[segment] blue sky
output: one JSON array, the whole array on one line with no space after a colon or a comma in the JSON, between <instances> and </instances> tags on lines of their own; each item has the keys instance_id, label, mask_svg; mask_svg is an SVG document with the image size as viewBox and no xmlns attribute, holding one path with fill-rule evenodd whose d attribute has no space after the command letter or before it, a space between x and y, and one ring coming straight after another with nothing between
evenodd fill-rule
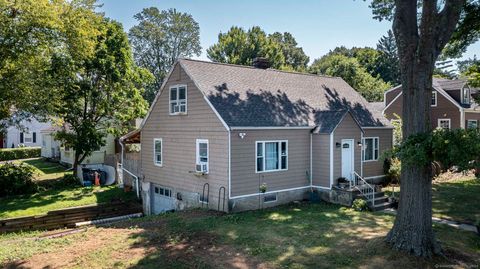
<instances>
[{"instance_id":1,"label":"blue sky","mask_svg":"<svg viewBox=\"0 0 480 269\"><path fill-rule=\"evenodd\" d=\"M276 31L292 33L311 61L322 56L330 50L341 45L348 47L355 46L359 47L368 46L375 47L379 38L391 28L391 22L386 21L380 22L372 19L371 10L367 7L370 1L356 0L304 0L300 1L288 0L248 0L230 1L208 0L98 0L103 6L100 10L109 17L121 22L127 32L136 22L133 16L144 8L154 6L160 9L176 8L179 12L188 12L199 24L202 49L202 55L194 58L207 60L206 49L217 41L218 32L227 32L232 25L240 26L246 29L252 26L259 26L268 33L272 33ZM464 58L480 56L480 41L469 48Z\"/></svg>"}]
</instances>

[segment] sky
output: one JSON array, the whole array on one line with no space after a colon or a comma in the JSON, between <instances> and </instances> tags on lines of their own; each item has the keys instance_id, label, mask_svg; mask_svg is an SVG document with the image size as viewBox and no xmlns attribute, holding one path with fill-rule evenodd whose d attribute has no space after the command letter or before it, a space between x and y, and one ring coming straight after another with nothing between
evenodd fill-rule
<instances>
[{"instance_id":1,"label":"sky","mask_svg":"<svg viewBox=\"0 0 480 269\"><path fill-rule=\"evenodd\" d=\"M154 6L161 10L172 8L191 14L199 24L202 53L197 59L207 60L206 49L217 42L219 32L225 33L233 26L240 26L247 29L253 26L259 26L268 34L275 32L290 32L295 38L298 44L310 58L310 62L320 57L336 47L342 45L348 47L362 47L366 46L375 47L378 41L391 27L391 22L387 21L380 22L372 18L371 10L368 6L371 1L355 0L304 0L300 1L288 0L240 0L234 1L204 0L97 0L103 5L100 9L105 15L122 23L126 32L137 23L133 16L144 8ZM467 58L475 56L480 57L480 41L469 47L463 58Z\"/></svg>"}]
</instances>

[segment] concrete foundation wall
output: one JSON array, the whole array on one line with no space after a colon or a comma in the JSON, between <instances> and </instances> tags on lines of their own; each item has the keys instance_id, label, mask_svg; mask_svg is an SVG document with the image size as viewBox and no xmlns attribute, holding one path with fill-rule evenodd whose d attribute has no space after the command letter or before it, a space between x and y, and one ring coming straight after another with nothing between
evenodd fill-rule
<instances>
[{"instance_id":1,"label":"concrete foundation wall","mask_svg":"<svg viewBox=\"0 0 480 269\"><path fill-rule=\"evenodd\" d=\"M263 198L267 195L276 194L272 193L246 197L241 198L231 199L229 203L229 212L238 212L250 210L255 210L263 208L267 208L289 203L295 201L301 201L309 198L310 188L305 188L301 189L293 190L289 191L277 192L277 200L270 202L263 202Z\"/></svg>"}]
</instances>

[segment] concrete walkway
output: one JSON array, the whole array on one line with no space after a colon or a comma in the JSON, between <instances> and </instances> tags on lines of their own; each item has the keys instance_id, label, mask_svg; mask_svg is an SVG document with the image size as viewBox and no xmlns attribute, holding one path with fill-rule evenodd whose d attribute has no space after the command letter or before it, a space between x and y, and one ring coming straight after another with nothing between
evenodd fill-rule
<instances>
[{"instance_id":1,"label":"concrete walkway","mask_svg":"<svg viewBox=\"0 0 480 269\"><path fill-rule=\"evenodd\" d=\"M450 220L434 217L432 217L432 221L436 223L444 224L452 227L466 231L473 232L479 234L480 234L480 232L477 227L477 226L469 224L462 223ZM390 214L396 215L397 211L394 209L390 208L382 211L380 212L384 212Z\"/></svg>"}]
</instances>

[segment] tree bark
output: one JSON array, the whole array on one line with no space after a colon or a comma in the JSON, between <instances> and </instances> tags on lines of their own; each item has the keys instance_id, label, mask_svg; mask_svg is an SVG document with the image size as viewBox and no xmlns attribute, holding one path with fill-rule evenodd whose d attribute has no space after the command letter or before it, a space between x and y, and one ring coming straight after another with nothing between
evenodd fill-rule
<instances>
[{"instance_id":1,"label":"tree bark","mask_svg":"<svg viewBox=\"0 0 480 269\"><path fill-rule=\"evenodd\" d=\"M459 0L446 0L442 11L438 13L436 0L422 0L422 10L420 21L417 17L417 0L396 0L393 28L397 43L400 62L402 88L403 108L402 118L403 122L403 137L431 131L430 116L430 106L432 87L432 77L436 59L450 38L459 19L461 8L465 1ZM432 226L432 173L429 165L407 165L403 162L400 185L401 189L398 211L393 227L386 237L386 241L395 249L409 252L417 256L430 257L435 254L441 254L441 248L435 237Z\"/></svg>"}]
</instances>

